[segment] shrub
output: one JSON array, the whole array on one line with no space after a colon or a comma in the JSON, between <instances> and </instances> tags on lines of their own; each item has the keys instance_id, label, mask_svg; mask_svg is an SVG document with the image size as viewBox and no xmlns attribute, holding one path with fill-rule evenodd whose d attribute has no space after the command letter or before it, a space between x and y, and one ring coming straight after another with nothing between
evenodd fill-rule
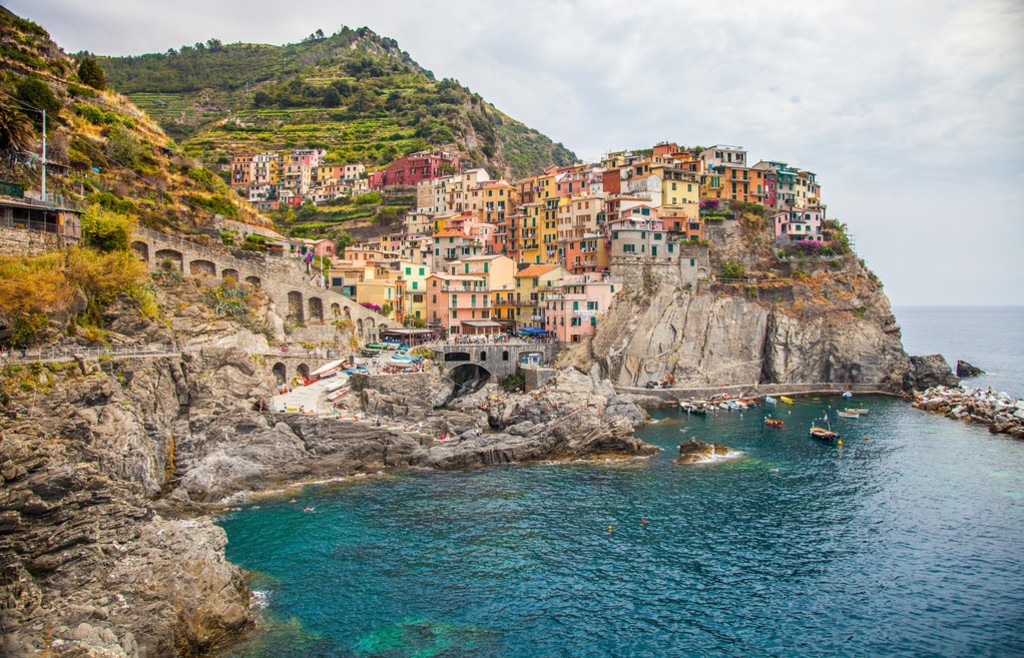
<instances>
[{"instance_id":1,"label":"shrub","mask_svg":"<svg viewBox=\"0 0 1024 658\"><path fill-rule=\"evenodd\" d=\"M50 112L58 112L62 105L48 85L42 79L35 77L23 78L17 85L16 90L17 98L30 106Z\"/></svg>"},{"instance_id":2,"label":"shrub","mask_svg":"<svg viewBox=\"0 0 1024 658\"><path fill-rule=\"evenodd\" d=\"M721 265L719 278L733 280L738 279L742 279L746 277L746 271L745 266L743 263L735 261L727 261Z\"/></svg>"},{"instance_id":3,"label":"shrub","mask_svg":"<svg viewBox=\"0 0 1024 658\"><path fill-rule=\"evenodd\" d=\"M135 219L125 215L108 211L97 205L93 207L82 216L82 244L103 253L128 250L131 236L135 226Z\"/></svg>"}]
</instances>

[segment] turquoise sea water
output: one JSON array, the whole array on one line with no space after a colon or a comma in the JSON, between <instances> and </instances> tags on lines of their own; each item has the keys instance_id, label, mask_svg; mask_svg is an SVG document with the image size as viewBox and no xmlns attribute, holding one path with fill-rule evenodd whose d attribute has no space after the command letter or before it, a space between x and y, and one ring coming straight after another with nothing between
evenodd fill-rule
<instances>
[{"instance_id":1,"label":"turquoise sea water","mask_svg":"<svg viewBox=\"0 0 1024 658\"><path fill-rule=\"evenodd\" d=\"M881 398L854 399L871 410L866 418L832 421L843 436L842 448L815 442L806 435L811 420L838 399L823 398L703 418L656 411L660 421L639 433L665 450L653 459L614 465L532 465L453 472L399 474L306 488L295 498L264 499L220 519L229 536L228 557L253 573L251 585L265 601L263 629L227 656L375 656L990 655L1024 655L1024 443ZM966 359L992 373L976 383L1024 394L1024 310L896 309L909 352ZM671 460L681 439L722 440L743 455L715 463L676 467ZM767 429L762 422L767 414L787 422L783 430Z\"/></svg>"},{"instance_id":2,"label":"turquoise sea water","mask_svg":"<svg viewBox=\"0 0 1024 658\"><path fill-rule=\"evenodd\" d=\"M542 465L400 475L308 488L296 501L266 500L221 519L229 535L228 558L258 573L251 586L265 595L268 629L230 653L239 656L516 656L737 654L754 655L1024 655L1024 445L978 428L920 412L902 403L878 398L859 400L872 410L866 418L837 422L845 442L841 449L808 439L808 422L829 404L828 398L699 419L662 412L664 420L642 431L644 438L666 449L655 459L623 465ZM745 454L722 462L682 467L670 461L681 438L723 441ZM767 410L787 422L785 430L768 430L762 423Z\"/></svg>"}]
</instances>

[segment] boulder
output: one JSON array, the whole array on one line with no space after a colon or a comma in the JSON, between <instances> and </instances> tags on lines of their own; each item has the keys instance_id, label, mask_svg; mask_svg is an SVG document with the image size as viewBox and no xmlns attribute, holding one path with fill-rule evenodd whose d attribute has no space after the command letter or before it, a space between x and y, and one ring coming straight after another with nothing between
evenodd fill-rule
<instances>
[{"instance_id":1,"label":"boulder","mask_svg":"<svg viewBox=\"0 0 1024 658\"><path fill-rule=\"evenodd\" d=\"M958 378L953 374L952 369L941 354L935 354L924 356L910 356L910 366L904 378L904 390L924 390L936 386L957 386L959 382Z\"/></svg>"},{"instance_id":2,"label":"boulder","mask_svg":"<svg viewBox=\"0 0 1024 658\"><path fill-rule=\"evenodd\" d=\"M984 371L969 363L962 360L958 360L956 366L956 376L960 378L966 378L978 376L984 374Z\"/></svg>"},{"instance_id":3,"label":"boulder","mask_svg":"<svg viewBox=\"0 0 1024 658\"><path fill-rule=\"evenodd\" d=\"M673 461L678 464L692 464L706 461L716 455L726 455L729 451L728 447L718 442L711 444L694 439L691 439L680 444L678 456Z\"/></svg>"}]
</instances>

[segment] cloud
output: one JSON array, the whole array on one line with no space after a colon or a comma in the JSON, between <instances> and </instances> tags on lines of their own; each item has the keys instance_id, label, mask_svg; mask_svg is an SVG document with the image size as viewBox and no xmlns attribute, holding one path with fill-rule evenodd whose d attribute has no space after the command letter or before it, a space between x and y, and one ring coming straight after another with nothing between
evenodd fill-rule
<instances>
[{"instance_id":1,"label":"cloud","mask_svg":"<svg viewBox=\"0 0 1024 658\"><path fill-rule=\"evenodd\" d=\"M6 0L12 10L42 23L66 49L115 54L154 52L215 37L224 41L295 42L319 27L331 33L342 25L369 27L391 38L439 77L455 77L507 113L593 160L612 149L647 146L666 139L688 144L736 143L747 147L752 157L782 160L818 172L829 211L856 226L861 247L911 303L920 284L902 286L899 250L885 246L894 234L913 244L913 231L927 231L929 249L958 248L962 259L977 263L1017 259L1005 240L987 246L961 237L965 225L983 227L989 234L1019 238L1023 216L1019 198L1003 199L1009 189L1020 190L1024 166L1024 5L1014 0L836 0L771 2L655 0L629 4L607 0L525 0L513 3L484 0L346 2L307 0L301 12L282 11L279 2L251 0L242 12L236 2L183 0L173 4L112 0L84 4L76 0ZM1024 287L1018 285L1008 300L1024 304Z\"/></svg>"}]
</instances>

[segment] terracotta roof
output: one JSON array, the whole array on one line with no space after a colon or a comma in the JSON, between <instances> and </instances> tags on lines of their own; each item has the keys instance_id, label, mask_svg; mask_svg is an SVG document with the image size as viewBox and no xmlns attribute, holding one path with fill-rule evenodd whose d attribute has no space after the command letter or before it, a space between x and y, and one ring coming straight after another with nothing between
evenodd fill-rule
<instances>
[{"instance_id":1,"label":"terracotta roof","mask_svg":"<svg viewBox=\"0 0 1024 658\"><path fill-rule=\"evenodd\" d=\"M527 267L515 275L517 278L522 277L536 277L545 274L560 266L556 264L535 264Z\"/></svg>"}]
</instances>

